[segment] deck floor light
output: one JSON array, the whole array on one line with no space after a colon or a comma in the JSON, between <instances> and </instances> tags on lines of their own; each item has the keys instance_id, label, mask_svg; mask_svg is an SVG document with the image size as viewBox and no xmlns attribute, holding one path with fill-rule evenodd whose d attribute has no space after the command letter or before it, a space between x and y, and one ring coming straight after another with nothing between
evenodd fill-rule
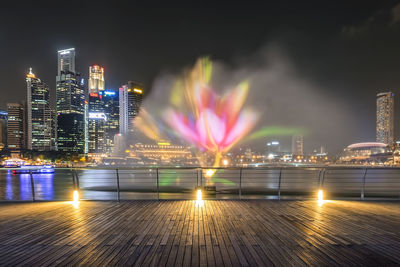
<instances>
[{"instance_id":1,"label":"deck floor light","mask_svg":"<svg viewBox=\"0 0 400 267\"><path fill-rule=\"evenodd\" d=\"M79 194L78 190L74 190L73 195L73 202L78 203L79 201Z\"/></svg>"},{"instance_id":2,"label":"deck floor light","mask_svg":"<svg viewBox=\"0 0 400 267\"><path fill-rule=\"evenodd\" d=\"M197 207L202 207L204 204L203 195L202 188L200 187L196 187L195 189L196 195L196 199L195 203Z\"/></svg>"},{"instance_id":3,"label":"deck floor light","mask_svg":"<svg viewBox=\"0 0 400 267\"><path fill-rule=\"evenodd\" d=\"M323 195L323 191L324 190L320 189L318 191L318 201L323 201L324 200Z\"/></svg>"}]
</instances>

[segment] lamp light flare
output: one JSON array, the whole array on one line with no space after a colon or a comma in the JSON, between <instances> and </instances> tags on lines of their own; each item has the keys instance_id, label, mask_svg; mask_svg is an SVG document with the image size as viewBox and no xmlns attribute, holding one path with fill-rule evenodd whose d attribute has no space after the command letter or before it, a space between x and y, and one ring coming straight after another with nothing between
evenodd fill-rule
<instances>
[{"instance_id":1,"label":"lamp light flare","mask_svg":"<svg viewBox=\"0 0 400 267\"><path fill-rule=\"evenodd\" d=\"M79 194L78 190L74 190L73 195L73 202L78 203L79 201Z\"/></svg>"},{"instance_id":2,"label":"lamp light flare","mask_svg":"<svg viewBox=\"0 0 400 267\"><path fill-rule=\"evenodd\" d=\"M209 169L206 171L206 177L210 178L211 177L213 176L216 171L217 170Z\"/></svg>"},{"instance_id":3,"label":"lamp light flare","mask_svg":"<svg viewBox=\"0 0 400 267\"><path fill-rule=\"evenodd\" d=\"M320 189L318 191L318 201L323 201L324 200L323 197L323 191L324 190Z\"/></svg>"},{"instance_id":4,"label":"lamp light flare","mask_svg":"<svg viewBox=\"0 0 400 267\"><path fill-rule=\"evenodd\" d=\"M198 189L197 192L197 201L201 201L202 199L202 193L201 189Z\"/></svg>"}]
</instances>

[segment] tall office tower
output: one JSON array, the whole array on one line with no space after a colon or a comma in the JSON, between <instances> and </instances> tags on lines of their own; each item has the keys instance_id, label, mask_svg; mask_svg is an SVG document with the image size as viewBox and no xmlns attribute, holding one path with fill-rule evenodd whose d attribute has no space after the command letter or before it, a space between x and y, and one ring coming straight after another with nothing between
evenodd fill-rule
<instances>
[{"instance_id":1,"label":"tall office tower","mask_svg":"<svg viewBox=\"0 0 400 267\"><path fill-rule=\"evenodd\" d=\"M115 135L119 133L119 97L118 92L109 90L103 92L104 110L106 118L105 125L105 151L108 155L112 155L114 144L114 139Z\"/></svg>"},{"instance_id":2,"label":"tall office tower","mask_svg":"<svg viewBox=\"0 0 400 267\"><path fill-rule=\"evenodd\" d=\"M52 121L50 105L50 92L49 87L32 73L32 67L26 77L27 89L27 108L26 112L27 116L26 120L27 122L27 149L39 151L48 151L52 150Z\"/></svg>"},{"instance_id":3,"label":"tall office tower","mask_svg":"<svg viewBox=\"0 0 400 267\"><path fill-rule=\"evenodd\" d=\"M303 140L303 136L301 135L295 135L293 136L292 137L292 155L295 156L302 156L303 154L303 145L304 141Z\"/></svg>"},{"instance_id":4,"label":"tall office tower","mask_svg":"<svg viewBox=\"0 0 400 267\"><path fill-rule=\"evenodd\" d=\"M377 94L377 101L376 134L376 141L384 143L390 145L388 146L393 146L394 140L394 95L391 91Z\"/></svg>"},{"instance_id":5,"label":"tall office tower","mask_svg":"<svg viewBox=\"0 0 400 267\"><path fill-rule=\"evenodd\" d=\"M105 89L104 70L104 68L97 65L95 65L89 67L89 72L88 89L89 93L97 93L100 91L104 91Z\"/></svg>"},{"instance_id":6,"label":"tall office tower","mask_svg":"<svg viewBox=\"0 0 400 267\"><path fill-rule=\"evenodd\" d=\"M56 151L57 149L57 113L55 109L51 109L51 136L52 134L51 142L52 150Z\"/></svg>"},{"instance_id":7,"label":"tall office tower","mask_svg":"<svg viewBox=\"0 0 400 267\"><path fill-rule=\"evenodd\" d=\"M68 48L70 49L60 50L58 52L58 68L57 75L60 75L62 71L67 72L71 72L75 73L76 72L75 67L75 49L73 48Z\"/></svg>"},{"instance_id":8,"label":"tall office tower","mask_svg":"<svg viewBox=\"0 0 400 267\"><path fill-rule=\"evenodd\" d=\"M80 74L75 72L75 49L69 49L58 51L58 74L56 78L56 101L57 123L57 150L69 154L84 154L85 146L85 95L83 87L83 79L81 80Z\"/></svg>"},{"instance_id":9,"label":"tall office tower","mask_svg":"<svg viewBox=\"0 0 400 267\"><path fill-rule=\"evenodd\" d=\"M9 150L10 150L12 155L18 155L22 152L20 151L25 148L25 113L24 104L18 103L7 103L8 120L7 125L7 145Z\"/></svg>"},{"instance_id":10,"label":"tall office tower","mask_svg":"<svg viewBox=\"0 0 400 267\"><path fill-rule=\"evenodd\" d=\"M7 147L7 127L8 115L7 111L0 110L0 151Z\"/></svg>"},{"instance_id":11,"label":"tall office tower","mask_svg":"<svg viewBox=\"0 0 400 267\"><path fill-rule=\"evenodd\" d=\"M95 153L104 153L104 131L106 119L107 119L104 112L104 104L103 99L102 92L97 93L91 92L93 93L89 93L88 102L88 153L92 154Z\"/></svg>"},{"instance_id":12,"label":"tall office tower","mask_svg":"<svg viewBox=\"0 0 400 267\"><path fill-rule=\"evenodd\" d=\"M120 119L119 117L120 125L120 133L124 135L131 134L134 132L134 120L138 114L141 105L143 92L143 86L131 81L124 85L120 88L119 95Z\"/></svg>"},{"instance_id":13,"label":"tall office tower","mask_svg":"<svg viewBox=\"0 0 400 267\"><path fill-rule=\"evenodd\" d=\"M103 93L105 84L104 75L104 68L97 65L89 66L89 76L88 89L89 93L88 100L88 121L87 119L88 127L88 153L92 156L96 156L93 154L100 154L104 153L105 145L105 134L104 130L107 117L106 119L104 108Z\"/></svg>"}]
</instances>

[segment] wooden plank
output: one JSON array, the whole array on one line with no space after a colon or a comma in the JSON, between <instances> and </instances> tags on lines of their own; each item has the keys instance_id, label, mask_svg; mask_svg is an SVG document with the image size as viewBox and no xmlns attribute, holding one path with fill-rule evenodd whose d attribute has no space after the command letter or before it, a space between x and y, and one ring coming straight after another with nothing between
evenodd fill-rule
<instances>
[{"instance_id":1,"label":"wooden plank","mask_svg":"<svg viewBox=\"0 0 400 267\"><path fill-rule=\"evenodd\" d=\"M383 266L400 264L400 205L395 202L330 201L321 206L314 201L279 201L249 200L237 201L213 200L205 201L203 206L197 206L195 201L140 201L121 202L82 202L78 208L62 202L38 203L0 204L0 266L104 265L167 266L232 266L293 265L297 266L312 265L374 265Z\"/></svg>"}]
</instances>

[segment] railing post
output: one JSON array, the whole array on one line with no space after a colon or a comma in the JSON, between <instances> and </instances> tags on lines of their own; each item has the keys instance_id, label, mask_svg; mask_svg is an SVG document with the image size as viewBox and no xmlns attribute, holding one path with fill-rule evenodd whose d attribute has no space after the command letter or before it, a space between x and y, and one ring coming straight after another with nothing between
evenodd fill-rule
<instances>
[{"instance_id":1,"label":"railing post","mask_svg":"<svg viewBox=\"0 0 400 267\"><path fill-rule=\"evenodd\" d=\"M32 202L35 202L35 196L34 181L32 171L32 170L29 171L30 175L31 186L32 194Z\"/></svg>"},{"instance_id":2,"label":"railing post","mask_svg":"<svg viewBox=\"0 0 400 267\"><path fill-rule=\"evenodd\" d=\"M117 186L117 199L119 203L120 201L120 187L119 176L119 172L117 168L116 170Z\"/></svg>"},{"instance_id":3,"label":"railing post","mask_svg":"<svg viewBox=\"0 0 400 267\"><path fill-rule=\"evenodd\" d=\"M242 166L240 169L239 184L239 198L241 201L242 197Z\"/></svg>"},{"instance_id":4,"label":"railing post","mask_svg":"<svg viewBox=\"0 0 400 267\"><path fill-rule=\"evenodd\" d=\"M201 166L200 171L200 187L202 187L202 180L203 172L202 174L203 169Z\"/></svg>"},{"instance_id":5,"label":"railing post","mask_svg":"<svg viewBox=\"0 0 400 267\"><path fill-rule=\"evenodd\" d=\"M78 173L77 172L75 168L75 172L76 186L76 190L80 190L79 179Z\"/></svg>"},{"instance_id":6,"label":"railing post","mask_svg":"<svg viewBox=\"0 0 400 267\"><path fill-rule=\"evenodd\" d=\"M196 185L198 188L199 184L199 170L197 167L196 171L197 181Z\"/></svg>"},{"instance_id":7,"label":"railing post","mask_svg":"<svg viewBox=\"0 0 400 267\"><path fill-rule=\"evenodd\" d=\"M368 168L365 168L363 177L362 181L361 194L361 200L364 200L365 192L365 186L366 176Z\"/></svg>"},{"instance_id":8,"label":"railing post","mask_svg":"<svg viewBox=\"0 0 400 267\"><path fill-rule=\"evenodd\" d=\"M159 189L159 170L160 169L156 168L156 172L157 182L157 200L160 200Z\"/></svg>"},{"instance_id":9,"label":"railing post","mask_svg":"<svg viewBox=\"0 0 400 267\"><path fill-rule=\"evenodd\" d=\"M76 190L76 181L75 174L73 169L70 170L71 173L73 186L73 190Z\"/></svg>"},{"instance_id":10,"label":"railing post","mask_svg":"<svg viewBox=\"0 0 400 267\"><path fill-rule=\"evenodd\" d=\"M279 173L278 188L278 200L282 199L281 198L281 182L282 172L282 168L281 166Z\"/></svg>"},{"instance_id":11,"label":"railing post","mask_svg":"<svg viewBox=\"0 0 400 267\"><path fill-rule=\"evenodd\" d=\"M323 189L323 186L325 178L326 169L324 167L321 172L321 178L320 180L319 189Z\"/></svg>"}]
</instances>

